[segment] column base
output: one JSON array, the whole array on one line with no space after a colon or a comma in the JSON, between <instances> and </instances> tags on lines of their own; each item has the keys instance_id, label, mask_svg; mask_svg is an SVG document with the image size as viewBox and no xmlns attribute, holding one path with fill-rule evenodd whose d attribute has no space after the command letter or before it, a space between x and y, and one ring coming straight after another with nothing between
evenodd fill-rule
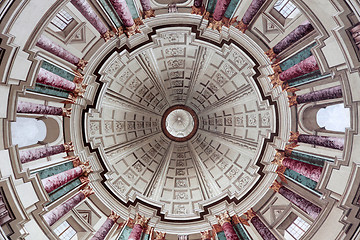
<instances>
[{"instance_id":1,"label":"column base","mask_svg":"<svg viewBox=\"0 0 360 240\"><path fill-rule=\"evenodd\" d=\"M241 20L236 27L238 29L243 33L245 33L246 29L247 31L248 25L244 23L243 22L243 21Z\"/></svg>"},{"instance_id":2,"label":"column base","mask_svg":"<svg viewBox=\"0 0 360 240\"><path fill-rule=\"evenodd\" d=\"M223 26L222 20L218 21L217 21L213 19L209 22L209 23L207 28L209 29L218 30L221 34L222 24Z\"/></svg>"}]
</instances>

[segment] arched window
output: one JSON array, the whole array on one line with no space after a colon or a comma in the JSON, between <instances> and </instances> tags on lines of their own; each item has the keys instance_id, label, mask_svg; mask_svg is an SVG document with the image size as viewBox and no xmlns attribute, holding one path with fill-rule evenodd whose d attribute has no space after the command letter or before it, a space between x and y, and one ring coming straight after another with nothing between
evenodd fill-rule
<instances>
[{"instance_id":1,"label":"arched window","mask_svg":"<svg viewBox=\"0 0 360 240\"><path fill-rule=\"evenodd\" d=\"M330 131L345 132L345 128L349 128L350 126L350 111L348 108L344 108L344 104L338 104L334 105L328 106L325 108L321 108L318 112L316 117L317 121L317 123L320 127L324 127L325 129Z\"/></svg>"},{"instance_id":2,"label":"arched window","mask_svg":"<svg viewBox=\"0 0 360 240\"><path fill-rule=\"evenodd\" d=\"M17 117L16 122L12 122L11 125L12 144L18 144L19 147L22 147L31 145L36 144L40 141L43 141L45 138L47 133L47 129L45 124L43 121L35 119L36 118L29 118Z\"/></svg>"}]
</instances>

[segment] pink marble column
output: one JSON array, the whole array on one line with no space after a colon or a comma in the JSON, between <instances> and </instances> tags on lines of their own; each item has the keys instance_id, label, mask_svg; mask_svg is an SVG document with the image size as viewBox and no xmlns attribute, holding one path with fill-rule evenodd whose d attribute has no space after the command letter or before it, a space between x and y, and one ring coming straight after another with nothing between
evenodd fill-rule
<instances>
[{"instance_id":1,"label":"pink marble column","mask_svg":"<svg viewBox=\"0 0 360 240\"><path fill-rule=\"evenodd\" d=\"M92 24L101 35L104 39L106 41L110 40L113 35L111 33L92 8L88 3L86 0L71 0L71 2L87 20Z\"/></svg>"},{"instance_id":2,"label":"pink marble column","mask_svg":"<svg viewBox=\"0 0 360 240\"><path fill-rule=\"evenodd\" d=\"M324 100L331 99L340 98L344 95L342 95L342 90L341 86L337 86L329 88L320 90L297 96L296 95L292 96L289 96L289 105L292 106L299 104Z\"/></svg>"},{"instance_id":3,"label":"pink marble column","mask_svg":"<svg viewBox=\"0 0 360 240\"><path fill-rule=\"evenodd\" d=\"M81 165L72 169L65 171L49 177L42 179L42 183L47 193L49 193L54 190L62 186L76 178L77 178L83 175L87 176L92 170L91 171L91 166L87 165Z\"/></svg>"},{"instance_id":4,"label":"pink marble column","mask_svg":"<svg viewBox=\"0 0 360 240\"><path fill-rule=\"evenodd\" d=\"M87 188L82 190L72 197L47 213L43 216L46 223L50 226L51 226L72 209L87 197L92 194L93 194L93 192L90 187Z\"/></svg>"},{"instance_id":5,"label":"pink marble column","mask_svg":"<svg viewBox=\"0 0 360 240\"><path fill-rule=\"evenodd\" d=\"M142 216L137 213L136 215L134 227L133 228L128 239L129 240L140 240L143 229L145 228L149 219Z\"/></svg>"},{"instance_id":6,"label":"pink marble column","mask_svg":"<svg viewBox=\"0 0 360 240\"><path fill-rule=\"evenodd\" d=\"M36 82L39 83L51 86L65 90L70 92L74 92L76 88L76 84L73 82L63 78L53 73L42 68L41 67L37 76Z\"/></svg>"},{"instance_id":7,"label":"pink marble column","mask_svg":"<svg viewBox=\"0 0 360 240\"><path fill-rule=\"evenodd\" d=\"M316 60L315 56L311 56L302 61L288 69L283 72L282 73L280 67L275 67L275 74L269 76L274 87L279 86L283 86L287 81L300 76L319 70L319 67Z\"/></svg>"},{"instance_id":8,"label":"pink marble column","mask_svg":"<svg viewBox=\"0 0 360 240\"><path fill-rule=\"evenodd\" d=\"M212 29L217 30L220 32L221 32L222 24L222 20L225 13L229 4L230 4L231 0L217 0L217 1L213 15L213 19L209 22L208 28Z\"/></svg>"},{"instance_id":9,"label":"pink marble column","mask_svg":"<svg viewBox=\"0 0 360 240\"><path fill-rule=\"evenodd\" d=\"M316 166L302 162L294 160L290 158L285 158L282 162L283 166L284 166L300 174L317 182L319 182L321 175L322 171L322 167Z\"/></svg>"},{"instance_id":10,"label":"pink marble column","mask_svg":"<svg viewBox=\"0 0 360 240\"><path fill-rule=\"evenodd\" d=\"M306 199L302 197L296 193L281 185L282 184L276 181L273 184L270 188L277 192L278 192L292 203L298 207L305 212L315 220L321 211L321 208Z\"/></svg>"},{"instance_id":11,"label":"pink marble column","mask_svg":"<svg viewBox=\"0 0 360 240\"><path fill-rule=\"evenodd\" d=\"M256 214L252 209L245 213L245 214L250 221L261 236L264 240L277 240L277 239L267 227Z\"/></svg>"},{"instance_id":12,"label":"pink marble column","mask_svg":"<svg viewBox=\"0 0 360 240\"><path fill-rule=\"evenodd\" d=\"M229 212L225 212L216 217L224 232L225 236L227 240L239 240L239 239L234 229L233 228L232 224L230 222L231 219L228 213Z\"/></svg>"},{"instance_id":13,"label":"pink marble column","mask_svg":"<svg viewBox=\"0 0 360 240\"><path fill-rule=\"evenodd\" d=\"M105 239L106 235L108 234L112 227L116 222L119 217L118 215L113 212L111 214L104 223L99 229L96 233L91 239L92 240L101 240Z\"/></svg>"},{"instance_id":14,"label":"pink marble column","mask_svg":"<svg viewBox=\"0 0 360 240\"><path fill-rule=\"evenodd\" d=\"M296 133L291 132L291 136L290 137L289 142L299 142L311 144L336 149L343 150L344 144L344 138L333 137L323 136L308 135Z\"/></svg>"},{"instance_id":15,"label":"pink marble column","mask_svg":"<svg viewBox=\"0 0 360 240\"><path fill-rule=\"evenodd\" d=\"M271 62L276 56L287 48L289 47L314 30L314 29L310 22L306 21L300 25L283 39L271 49L270 50L266 52L266 55L270 58Z\"/></svg>"},{"instance_id":16,"label":"pink marble column","mask_svg":"<svg viewBox=\"0 0 360 240\"><path fill-rule=\"evenodd\" d=\"M67 143L66 143L59 145L39 148L33 149L20 150L19 153L21 163L25 163L36 160L42 158L54 155L65 152L69 152L74 151L74 149L71 142Z\"/></svg>"},{"instance_id":17,"label":"pink marble column","mask_svg":"<svg viewBox=\"0 0 360 240\"><path fill-rule=\"evenodd\" d=\"M242 19L236 27L237 28L244 33L247 29L248 26L252 20L256 15L259 11L260 9L266 1L267 0L253 0L244 15Z\"/></svg>"},{"instance_id":18,"label":"pink marble column","mask_svg":"<svg viewBox=\"0 0 360 240\"><path fill-rule=\"evenodd\" d=\"M143 11L142 14L143 18L146 19L151 17L155 17L155 12L151 7L150 0L140 0L140 2L142 6Z\"/></svg>"},{"instance_id":19,"label":"pink marble column","mask_svg":"<svg viewBox=\"0 0 360 240\"><path fill-rule=\"evenodd\" d=\"M73 64L79 68L82 69L86 66L87 62L75 56L71 53L60 46L56 44L46 37L42 35L41 36L36 43L36 47L37 46L61 58Z\"/></svg>"},{"instance_id":20,"label":"pink marble column","mask_svg":"<svg viewBox=\"0 0 360 240\"><path fill-rule=\"evenodd\" d=\"M125 27L126 27L125 32L127 35L129 37L135 34L140 32L138 27L135 23L133 19L130 11L125 0L110 0L117 13Z\"/></svg>"},{"instance_id":21,"label":"pink marble column","mask_svg":"<svg viewBox=\"0 0 360 240\"><path fill-rule=\"evenodd\" d=\"M17 105L17 113L35 114L52 115L63 116L70 117L71 113L71 109L68 109L60 107L49 106L41 104L37 104L29 102L25 102L19 101Z\"/></svg>"}]
</instances>

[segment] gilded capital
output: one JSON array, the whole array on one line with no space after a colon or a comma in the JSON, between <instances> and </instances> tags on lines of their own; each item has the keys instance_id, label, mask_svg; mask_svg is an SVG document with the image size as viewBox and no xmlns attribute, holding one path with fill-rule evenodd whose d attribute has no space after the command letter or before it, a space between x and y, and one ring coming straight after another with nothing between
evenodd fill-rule
<instances>
[{"instance_id":1,"label":"gilded capital","mask_svg":"<svg viewBox=\"0 0 360 240\"><path fill-rule=\"evenodd\" d=\"M279 64L279 63L275 64L274 64L271 66L275 74L278 74L282 72L282 70Z\"/></svg>"},{"instance_id":2,"label":"gilded capital","mask_svg":"<svg viewBox=\"0 0 360 240\"><path fill-rule=\"evenodd\" d=\"M139 215L141 214L136 213L135 222L135 224L138 224L142 226L142 228L146 228L147 226L147 224L150 219L151 218L147 218L144 216Z\"/></svg>"},{"instance_id":3,"label":"gilded capital","mask_svg":"<svg viewBox=\"0 0 360 240\"><path fill-rule=\"evenodd\" d=\"M92 172L94 171L92 170L90 165L88 164L81 164L80 166L82 169L82 174L85 176L87 176Z\"/></svg>"},{"instance_id":4,"label":"gilded capital","mask_svg":"<svg viewBox=\"0 0 360 240\"><path fill-rule=\"evenodd\" d=\"M221 34L222 24L222 20L218 21L217 21L213 19L211 20L210 20L207 28L215 30L218 30Z\"/></svg>"},{"instance_id":5,"label":"gilded capital","mask_svg":"<svg viewBox=\"0 0 360 240\"><path fill-rule=\"evenodd\" d=\"M274 160L272 162L273 164L282 165L282 161L284 160L285 156L285 155L284 151L276 149L278 150L275 151L277 151L275 155Z\"/></svg>"},{"instance_id":6,"label":"gilded capital","mask_svg":"<svg viewBox=\"0 0 360 240\"><path fill-rule=\"evenodd\" d=\"M94 194L94 192L88 184L86 187L81 190L80 190L85 196L86 197L91 196L89 195Z\"/></svg>"},{"instance_id":7,"label":"gilded capital","mask_svg":"<svg viewBox=\"0 0 360 240\"><path fill-rule=\"evenodd\" d=\"M164 233L156 231L156 236L155 240L164 240L165 238L166 233Z\"/></svg>"},{"instance_id":8,"label":"gilded capital","mask_svg":"<svg viewBox=\"0 0 360 240\"><path fill-rule=\"evenodd\" d=\"M204 17L202 17L206 20L209 20L210 16L210 12L205 12L204 15Z\"/></svg>"},{"instance_id":9,"label":"gilded capital","mask_svg":"<svg viewBox=\"0 0 360 240\"><path fill-rule=\"evenodd\" d=\"M66 152L73 152L74 151L74 147L71 141L69 142L63 144L63 145L65 149Z\"/></svg>"},{"instance_id":10,"label":"gilded capital","mask_svg":"<svg viewBox=\"0 0 360 240\"><path fill-rule=\"evenodd\" d=\"M207 230L203 232L200 232L201 236L201 240L203 240L212 239L211 232L210 230Z\"/></svg>"},{"instance_id":11,"label":"gilded capital","mask_svg":"<svg viewBox=\"0 0 360 240\"><path fill-rule=\"evenodd\" d=\"M204 6L202 6L198 8L194 6L192 6L192 9L191 14L202 15L203 15L205 9Z\"/></svg>"},{"instance_id":12,"label":"gilded capital","mask_svg":"<svg viewBox=\"0 0 360 240\"><path fill-rule=\"evenodd\" d=\"M144 24L141 18L137 18L133 20L135 21L134 22L137 26L144 25Z\"/></svg>"},{"instance_id":13,"label":"gilded capital","mask_svg":"<svg viewBox=\"0 0 360 240\"><path fill-rule=\"evenodd\" d=\"M297 143L298 142L298 138L300 134L299 132L292 132L291 130L290 135L291 133L290 137L289 142L292 142Z\"/></svg>"},{"instance_id":14,"label":"gilded capital","mask_svg":"<svg viewBox=\"0 0 360 240\"><path fill-rule=\"evenodd\" d=\"M222 21L223 21L223 25L229 28L231 26L237 21L237 16L235 17L230 19L225 17L224 17Z\"/></svg>"},{"instance_id":15,"label":"gilded capital","mask_svg":"<svg viewBox=\"0 0 360 240\"><path fill-rule=\"evenodd\" d=\"M133 35L135 35L137 33L141 33L140 28L139 30L139 26L134 23L135 24L129 27L126 27L124 31L127 36L130 37Z\"/></svg>"},{"instance_id":16,"label":"gilded capital","mask_svg":"<svg viewBox=\"0 0 360 240\"><path fill-rule=\"evenodd\" d=\"M270 49L266 52L264 53L269 57L270 61L272 61L276 58L277 54L275 54L272 48Z\"/></svg>"},{"instance_id":17,"label":"gilded capital","mask_svg":"<svg viewBox=\"0 0 360 240\"><path fill-rule=\"evenodd\" d=\"M214 235L219 232L223 231L221 226L218 224L214 224L212 227L213 231L213 235Z\"/></svg>"},{"instance_id":18,"label":"gilded capital","mask_svg":"<svg viewBox=\"0 0 360 240\"><path fill-rule=\"evenodd\" d=\"M114 35L110 30L107 30L103 35L102 33L102 37L105 41L106 42L110 40Z\"/></svg>"},{"instance_id":19,"label":"gilded capital","mask_svg":"<svg viewBox=\"0 0 360 240\"><path fill-rule=\"evenodd\" d=\"M279 192L279 191L282 186L281 182L280 184L276 179L274 182L270 187L270 189L275 190L273 191Z\"/></svg>"},{"instance_id":20,"label":"gilded capital","mask_svg":"<svg viewBox=\"0 0 360 240\"><path fill-rule=\"evenodd\" d=\"M231 219L228 213L228 211L224 212L226 213L221 213L220 215L216 215L216 217L218 221L218 222L221 226L226 222L230 222Z\"/></svg>"},{"instance_id":21,"label":"gilded capital","mask_svg":"<svg viewBox=\"0 0 360 240\"><path fill-rule=\"evenodd\" d=\"M82 83L84 79L83 75L78 71L76 70L74 71L75 75L75 76L73 80L74 83Z\"/></svg>"},{"instance_id":22,"label":"gilded capital","mask_svg":"<svg viewBox=\"0 0 360 240\"><path fill-rule=\"evenodd\" d=\"M63 111L62 116L65 117L70 117L71 115L71 110L73 109L69 108L62 108Z\"/></svg>"},{"instance_id":23,"label":"gilded capital","mask_svg":"<svg viewBox=\"0 0 360 240\"><path fill-rule=\"evenodd\" d=\"M279 86L283 88L283 86L284 82L280 80L279 75L280 74L274 73L276 74L269 75L270 81L271 79L271 83L273 86L273 88L275 88Z\"/></svg>"},{"instance_id":24,"label":"gilded capital","mask_svg":"<svg viewBox=\"0 0 360 240\"><path fill-rule=\"evenodd\" d=\"M247 31L248 25L246 25L242 20L237 24L239 25L234 26L241 31L243 33L245 33L246 29Z\"/></svg>"},{"instance_id":25,"label":"gilded capital","mask_svg":"<svg viewBox=\"0 0 360 240\"><path fill-rule=\"evenodd\" d=\"M115 222L119 219L119 215L118 215L113 211L111 211L111 213L108 218L114 221Z\"/></svg>"},{"instance_id":26,"label":"gilded capital","mask_svg":"<svg viewBox=\"0 0 360 240\"><path fill-rule=\"evenodd\" d=\"M257 213L252 210L254 209L251 209L249 210L245 213L243 214L248 218L248 222L249 221L253 218L257 216L256 214Z\"/></svg>"},{"instance_id":27,"label":"gilded capital","mask_svg":"<svg viewBox=\"0 0 360 240\"><path fill-rule=\"evenodd\" d=\"M289 106L290 107L298 105L297 104L297 98L296 94L292 96L288 96Z\"/></svg>"},{"instance_id":28,"label":"gilded capital","mask_svg":"<svg viewBox=\"0 0 360 240\"><path fill-rule=\"evenodd\" d=\"M151 9L150 10L144 11L142 14L143 18L146 19L153 17L155 17L155 10Z\"/></svg>"},{"instance_id":29,"label":"gilded capital","mask_svg":"<svg viewBox=\"0 0 360 240\"><path fill-rule=\"evenodd\" d=\"M291 154L294 148L298 146L300 146L295 143L296 142L291 142L291 143L286 145L285 148L284 153L285 151L285 156L291 156Z\"/></svg>"},{"instance_id":30,"label":"gilded capital","mask_svg":"<svg viewBox=\"0 0 360 240\"><path fill-rule=\"evenodd\" d=\"M82 70L83 70L88 63L89 62L82 59L81 58L77 64L77 67Z\"/></svg>"},{"instance_id":31,"label":"gilded capital","mask_svg":"<svg viewBox=\"0 0 360 240\"><path fill-rule=\"evenodd\" d=\"M76 87L74 91L74 94L80 97L84 97L83 96L86 90L86 87L89 85L85 84L76 84Z\"/></svg>"}]
</instances>

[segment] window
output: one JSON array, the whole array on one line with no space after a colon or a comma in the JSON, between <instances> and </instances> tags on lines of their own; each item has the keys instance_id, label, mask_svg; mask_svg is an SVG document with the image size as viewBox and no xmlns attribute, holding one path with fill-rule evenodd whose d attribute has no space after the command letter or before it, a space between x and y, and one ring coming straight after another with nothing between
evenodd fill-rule
<instances>
[{"instance_id":1,"label":"window","mask_svg":"<svg viewBox=\"0 0 360 240\"><path fill-rule=\"evenodd\" d=\"M348 108L344 108L344 104L337 104L329 106L325 108L321 108L317 113L316 119L319 126L325 128L325 130L341 132L345 132L345 128L349 128L350 126L350 112Z\"/></svg>"},{"instance_id":2,"label":"window","mask_svg":"<svg viewBox=\"0 0 360 240\"><path fill-rule=\"evenodd\" d=\"M51 22L52 24L58 28L58 29L62 31L63 30L71 23L73 19L71 15L69 13L62 9L58 14L57 13L55 17Z\"/></svg>"},{"instance_id":3,"label":"window","mask_svg":"<svg viewBox=\"0 0 360 240\"><path fill-rule=\"evenodd\" d=\"M32 118L17 117L16 122L12 122L11 124L12 144L18 144L18 147L23 147L32 145L44 140L47 134L47 129L45 124L43 121Z\"/></svg>"},{"instance_id":4,"label":"window","mask_svg":"<svg viewBox=\"0 0 360 240\"><path fill-rule=\"evenodd\" d=\"M57 227L54 231L61 240L70 240L76 233L76 231L70 225L67 221L65 221Z\"/></svg>"},{"instance_id":5,"label":"window","mask_svg":"<svg viewBox=\"0 0 360 240\"><path fill-rule=\"evenodd\" d=\"M280 13L285 19L288 18L292 18L296 16L299 12L299 11L292 1L288 0L279 0L275 3L274 8L274 9Z\"/></svg>"},{"instance_id":6,"label":"window","mask_svg":"<svg viewBox=\"0 0 360 240\"><path fill-rule=\"evenodd\" d=\"M297 217L294 221L285 231L285 233L284 238L287 240L297 240L301 238L308 229L311 226L301 218L299 217Z\"/></svg>"}]
</instances>

